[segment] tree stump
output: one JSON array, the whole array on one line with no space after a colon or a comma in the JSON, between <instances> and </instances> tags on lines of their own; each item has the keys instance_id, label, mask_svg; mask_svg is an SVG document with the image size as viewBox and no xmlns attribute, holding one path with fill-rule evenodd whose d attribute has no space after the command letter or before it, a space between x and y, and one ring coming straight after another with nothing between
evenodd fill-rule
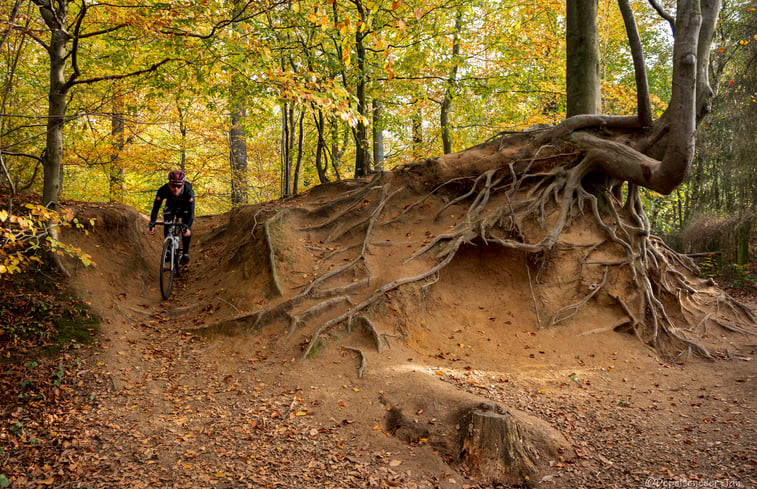
<instances>
[{"instance_id":1,"label":"tree stump","mask_svg":"<svg viewBox=\"0 0 757 489\"><path fill-rule=\"evenodd\" d=\"M542 465L548 464L549 460L558 458L561 454L570 449L570 445L560 433L543 421L523 413L513 413L499 414L492 411L474 410L468 416L464 425L462 449L462 461L481 477L492 483L498 483L508 485L527 485L536 481Z\"/></svg>"}]
</instances>

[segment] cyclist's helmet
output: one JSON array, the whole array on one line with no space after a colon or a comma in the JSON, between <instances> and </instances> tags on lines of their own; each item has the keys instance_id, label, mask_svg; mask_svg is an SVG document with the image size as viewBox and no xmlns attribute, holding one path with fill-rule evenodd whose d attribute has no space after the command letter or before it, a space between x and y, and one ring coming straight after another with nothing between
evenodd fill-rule
<instances>
[{"instance_id":1,"label":"cyclist's helmet","mask_svg":"<svg viewBox=\"0 0 757 489\"><path fill-rule=\"evenodd\" d=\"M174 170L169 172L168 177L169 182L173 184L183 184L185 181L186 176L184 172L179 170Z\"/></svg>"}]
</instances>

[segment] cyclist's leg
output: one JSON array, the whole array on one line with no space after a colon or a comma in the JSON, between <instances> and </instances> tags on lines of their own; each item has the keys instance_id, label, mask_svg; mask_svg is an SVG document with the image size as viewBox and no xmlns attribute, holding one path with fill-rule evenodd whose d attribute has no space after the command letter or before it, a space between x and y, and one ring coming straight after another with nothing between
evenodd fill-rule
<instances>
[{"instance_id":1,"label":"cyclist's leg","mask_svg":"<svg viewBox=\"0 0 757 489\"><path fill-rule=\"evenodd\" d=\"M189 249L191 241L191 229L187 228L186 232L182 236L182 246L183 252L182 260L186 263L189 259ZM189 220L188 210L184 210L181 214L180 220L183 224L187 224Z\"/></svg>"}]
</instances>

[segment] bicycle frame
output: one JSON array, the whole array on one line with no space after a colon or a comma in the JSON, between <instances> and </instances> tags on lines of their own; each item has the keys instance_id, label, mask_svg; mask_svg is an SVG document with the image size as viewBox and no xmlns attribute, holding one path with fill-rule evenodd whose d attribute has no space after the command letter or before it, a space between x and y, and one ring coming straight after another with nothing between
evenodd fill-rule
<instances>
[{"instance_id":1,"label":"bicycle frame","mask_svg":"<svg viewBox=\"0 0 757 489\"><path fill-rule=\"evenodd\" d=\"M160 271L160 281L161 293L164 299L168 299L172 289L174 275L180 276L180 269L179 265L180 261L181 237L186 227L183 223L176 221L171 222L157 222L154 224L169 227L168 233L164 240L161 256Z\"/></svg>"},{"instance_id":2,"label":"bicycle frame","mask_svg":"<svg viewBox=\"0 0 757 489\"><path fill-rule=\"evenodd\" d=\"M169 233L164 240L164 242L170 242L170 248L171 254L170 259L171 267L174 268L178 262L179 257L178 255L181 244L180 238L183 224L172 222L174 223L164 224L170 226Z\"/></svg>"}]
</instances>

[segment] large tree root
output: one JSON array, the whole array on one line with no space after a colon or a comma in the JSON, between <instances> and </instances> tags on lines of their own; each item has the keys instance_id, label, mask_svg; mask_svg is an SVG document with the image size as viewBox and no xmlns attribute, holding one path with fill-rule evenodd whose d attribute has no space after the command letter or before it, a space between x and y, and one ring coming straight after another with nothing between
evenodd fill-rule
<instances>
[{"instance_id":1,"label":"large tree root","mask_svg":"<svg viewBox=\"0 0 757 489\"><path fill-rule=\"evenodd\" d=\"M705 358L728 357L726 350L706 341L710 327L737 334L754 334L755 314L722 292L713 297L713 288L699 277L695 264L653 236L636 185L621 186L608 170L630 159L641 168L650 159L629 147L590 135L571 132L575 127L565 126L532 135L506 136L471 150L473 164L452 164L460 159L465 163L466 152L374 175L370 181L359 182L335 199L287 214L286 208L267 220L264 226L274 285L281 299L262 309L229 320L255 330L282 318L289 336L303 332L309 337L301 357L309 357L315 345L337 328L349 327L357 322L365 327L380 351L383 335L369 317L371 307L380 305L393 291L413 284L435 282L464 245L495 246L525 255L531 296L540 326L555 327L568 321L590 303L604 297L618 305L618 326L629 330L663 358L673 359L693 353ZM321 271L305 285L288 284L280 279L276 257L280 254L270 228L285 217L290 226L289 241L313 256L311 266ZM579 272L573 299L552 310L543 310L543 279L558 258L574 260ZM590 244L574 244L564 237L573 224L591 222L601 238ZM384 232L400 227L408 239L393 243ZM512 152L503 143L531 138L531 144Z\"/></svg>"}]
</instances>

